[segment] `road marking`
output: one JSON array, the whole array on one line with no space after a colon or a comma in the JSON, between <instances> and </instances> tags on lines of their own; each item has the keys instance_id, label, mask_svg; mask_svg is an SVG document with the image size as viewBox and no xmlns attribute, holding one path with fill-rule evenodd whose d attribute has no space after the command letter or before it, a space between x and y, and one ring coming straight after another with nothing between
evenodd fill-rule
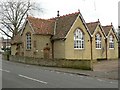
<instances>
[{"instance_id":1,"label":"road marking","mask_svg":"<svg viewBox=\"0 0 120 90\"><path fill-rule=\"evenodd\" d=\"M58 74L61 72L56 72Z\"/></svg>"},{"instance_id":2,"label":"road marking","mask_svg":"<svg viewBox=\"0 0 120 90\"><path fill-rule=\"evenodd\" d=\"M85 76L79 76L81 75L77 76L83 78Z\"/></svg>"},{"instance_id":3,"label":"road marking","mask_svg":"<svg viewBox=\"0 0 120 90\"><path fill-rule=\"evenodd\" d=\"M72 74L70 74L70 76L75 76Z\"/></svg>"},{"instance_id":4,"label":"road marking","mask_svg":"<svg viewBox=\"0 0 120 90\"><path fill-rule=\"evenodd\" d=\"M65 72L64 74L66 74Z\"/></svg>"},{"instance_id":5,"label":"road marking","mask_svg":"<svg viewBox=\"0 0 120 90\"><path fill-rule=\"evenodd\" d=\"M105 80L97 79L99 81L103 81Z\"/></svg>"},{"instance_id":6,"label":"road marking","mask_svg":"<svg viewBox=\"0 0 120 90\"><path fill-rule=\"evenodd\" d=\"M45 84L46 84L48 83L40 80L39 80L26 76L19 74L18 73L19 76L27 79L39 82Z\"/></svg>"},{"instance_id":7,"label":"road marking","mask_svg":"<svg viewBox=\"0 0 120 90\"><path fill-rule=\"evenodd\" d=\"M88 79L92 79L94 78L88 77L85 78Z\"/></svg>"},{"instance_id":8,"label":"road marking","mask_svg":"<svg viewBox=\"0 0 120 90\"><path fill-rule=\"evenodd\" d=\"M11 71L0 69L0 71L8 72L9 73Z\"/></svg>"},{"instance_id":9,"label":"road marking","mask_svg":"<svg viewBox=\"0 0 120 90\"><path fill-rule=\"evenodd\" d=\"M51 70L51 72L55 72L53 71Z\"/></svg>"},{"instance_id":10,"label":"road marking","mask_svg":"<svg viewBox=\"0 0 120 90\"><path fill-rule=\"evenodd\" d=\"M114 82L109 82L112 83Z\"/></svg>"}]
</instances>

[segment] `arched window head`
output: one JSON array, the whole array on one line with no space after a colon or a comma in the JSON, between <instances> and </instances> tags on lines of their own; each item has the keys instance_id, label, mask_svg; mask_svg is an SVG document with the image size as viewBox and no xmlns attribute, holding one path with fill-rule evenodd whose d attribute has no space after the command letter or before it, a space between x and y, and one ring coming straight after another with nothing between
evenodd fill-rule
<instances>
[{"instance_id":1,"label":"arched window head","mask_svg":"<svg viewBox=\"0 0 120 90\"><path fill-rule=\"evenodd\" d=\"M83 32L79 29L76 29L74 33L74 48L77 49L83 49L84 47L84 36Z\"/></svg>"},{"instance_id":2,"label":"arched window head","mask_svg":"<svg viewBox=\"0 0 120 90\"><path fill-rule=\"evenodd\" d=\"M109 38L109 47L110 49L114 49L114 39L112 35L110 35Z\"/></svg>"},{"instance_id":3,"label":"arched window head","mask_svg":"<svg viewBox=\"0 0 120 90\"><path fill-rule=\"evenodd\" d=\"M96 41L96 49L101 49L101 36L98 32L95 37Z\"/></svg>"},{"instance_id":4,"label":"arched window head","mask_svg":"<svg viewBox=\"0 0 120 90\"><path fill-rule=\"evenodd\" d=\"M29 50L31 49L31 33L26 33L26 49Z\"/></svg>"}]
</instances>

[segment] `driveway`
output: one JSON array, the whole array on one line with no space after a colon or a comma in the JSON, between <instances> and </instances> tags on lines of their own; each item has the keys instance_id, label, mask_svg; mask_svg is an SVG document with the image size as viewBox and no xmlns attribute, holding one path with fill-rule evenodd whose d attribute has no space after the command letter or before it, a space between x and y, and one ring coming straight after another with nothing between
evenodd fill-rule
<instances>
[{"instance_id":1,"label":"driveway","mask_svg":"<svg viewBox=\"0 0 120 90\"><path fill-rule=\"evenodd\" d=\"M118 60L106 60L102 61L98 61L100 62L94 64L93 67L94 69L92 70L97 71L105 72L114 71L118 71Z\"/></svg>"},{"instance_id":2,"label":"driveway","mask_svg":"<svg viewBox=\"0 0 120 90\"><path fill-rule=\"evenodd\" d=\"M103 75L100 75L101 77L105 77L108 78L106 77L114 79L118 79L118 67L120 71L120 66L118 65L118 61L119 61L120 64L120 59L118 60L110 60L99 61L99 62L94 64L93 67L94 68L93 71L95 72L99 72L101 74L102 72ZM98 74L97 75L99 76Z\"/></svg>"}]
</instances>

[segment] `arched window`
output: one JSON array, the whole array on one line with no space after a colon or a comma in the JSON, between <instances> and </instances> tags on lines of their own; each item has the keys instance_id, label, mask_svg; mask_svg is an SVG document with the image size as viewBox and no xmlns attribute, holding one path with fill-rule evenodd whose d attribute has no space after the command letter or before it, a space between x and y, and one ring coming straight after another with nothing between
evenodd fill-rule
<instances>
[{"instance_id":1,"label":"arched window","mask_svg":"<svg viewBox=\"0 0 120 90\"><path fill-rule=\"evenodd\" d=\"M26 33L26 49L31 49L31 33Z\"/></svg>"},{"instance_id":2,"label":"arched window","mask_svg":"<svg viewBox=\"0 0 120 90\"><path fill-rule=\"evenodd\" d=\"M109 48L113 49L114 47L114 39L112 35L110 35L109 40Z\"/></svg>"},{"instance_id":3,"label":"arched window","mask_svg":"<svg viewBox=\"0 0 120 90\"><path fill-rule=\"evenodd\" d=\"M83 49L84 47L84 37L83 32L79 29L77 29L74 33L74 48L77 49Z\"/></svg>"},{"instance_id":4,"label":"arched window","mask_svg":"<svg viewBox=\"0 0 120 90\"><path fill-rule=\"evenodd\" d=\"M95 38L96 40L96 49L101 49L101 38L100 34L96 34Z\"/></svg>"}]
</instances>

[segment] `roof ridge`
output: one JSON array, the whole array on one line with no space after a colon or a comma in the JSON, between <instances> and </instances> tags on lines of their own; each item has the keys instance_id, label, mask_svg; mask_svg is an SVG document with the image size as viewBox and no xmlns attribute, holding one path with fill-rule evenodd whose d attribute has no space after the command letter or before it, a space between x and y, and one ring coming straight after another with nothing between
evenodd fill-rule
<instances>
[{"instance_id":1,"label":"roof ridge","mask_svg":"<svg viewBox=\"0 0 120 90\"><path fill-rule=\"evenodd\" d=\"M50 19L47 19L41 18L30 16L26 17L29 18L41 20L46 20L46 21Z\"/></svg>"},{"instance_id":2,"label":"roof ridge","mask_svg":"<svg viewBox=\"0 0 120 90\"><path fill-rule=\"evenodd\" d=\"M99 23L99 21L93 21L95 22L89 22L85 24L90 24Z\"/></svg>"},{"instance_id":3,"label":"roof ridge","mask_svg":"<svg viewBox=\"0 0 120 90\"><path fill-rule=\"evenodd\" d=\"M104 27L112 27L112 25L107 25L105 26L101 26Z\"/></svg>"},{"instance_id":4,"label":"roof ridge","mask_svg":"<svg viewBox=\"0 0 120 90\"><path fill-rule=\"evenodd\" d=\"M79 12L75 12L73 13L67 14L60 16L59 17L60 18L72 15L81 13L78 11ZM52 20L58 18L58 17L53 17L47 20Z\"/></svg>"}]
</instances>

